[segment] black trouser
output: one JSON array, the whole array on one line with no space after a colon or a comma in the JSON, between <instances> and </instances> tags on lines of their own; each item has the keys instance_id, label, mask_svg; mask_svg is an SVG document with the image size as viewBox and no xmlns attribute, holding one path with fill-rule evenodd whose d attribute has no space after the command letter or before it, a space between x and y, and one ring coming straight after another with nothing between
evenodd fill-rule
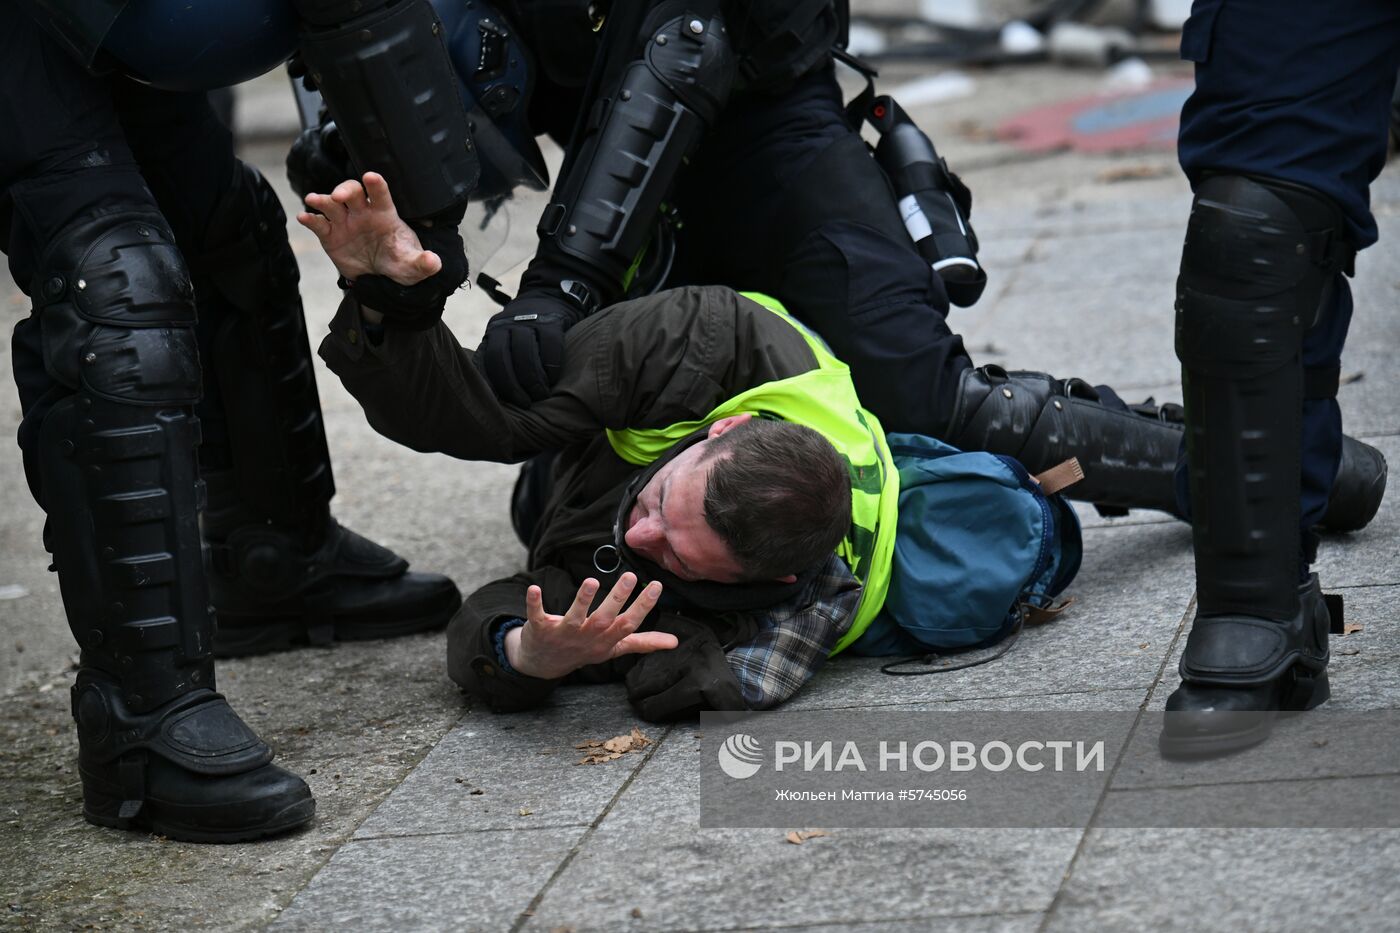
<instances>
[{"instance_id":1,"label":"black trouser","mask_svg":"<svg viewBox=\"0 0 1400 933\"><path fill-rule=\"evenodd\" d=\"M23 413L19 439L30 489L48 516L44 543L54 554L70 623L84 648L84 663L107 668L151 649L152 672L167 668L150 636L157 619L188 635L186 655L204 654L210 629L197 519L195 443L204 474L229 476L236 521L277 521L311 536L321 534L333 489L284 218L264 182L234 158L232 134L216 117L203 94L161 92L116 76L91 77L24 15L9 15L0 34L0 78L6 90L0 106L0 211L11 275L39 310L15 327L13 362ZM171 235L178 250L151 250ZM119 236L134 237L131 247L112 248ZM232 389L227 413L219 382ZM264 476L259 489L245 479Z\"/></svg>"},{"instance_id":2,"label":"black trouser","mask_svg":"<svg viewBox=\"0 0 1400 933\"><path fill-rule=\"evenodd\" d=\"M183 254L194 256L220 200L231 187L236 167L231 133L216 117L204 94L161 92L115 76L103 79L88 75L23 15L7 16L6 37L0 40L0 77L6 89L1 124L14 130L0 135L0 219L8 236L2 241L16 285L30 295L44 245L65 226L112 203L144 202L165 217ZM42 507L62 507L45 501L31 443L48 409L72 390L56 382L44 367L38 318L32 317L18 323L14 335L14 370L24 415L19 436L30 486ZM202 425L201 463L216 470L228 466L222 402L216 380L205 378L198 412ZM222 302L200 303L197 330L203 357L228 312ZM14 189L42 189L43 197L15 199Z\"/></svg>"},{"instance_id":3,"label":"black trouser","mask_svg":"<svg viewBox=\"0 0 1400 933\"><path fill-rule=\"evenodd\" d=\"M720 283L772 294L827 341L837 356L849 365L862 401L880 418L885 429L942 436L962 372L972 365L961 340L947 325L948 300L940 278L918 254L901 222L892 190L844 116L840 90L831 67L811 73L781 95L736 94L680 180L676 198L684 222L678 253L678 283Z\"/></svg>"}]
</instances>

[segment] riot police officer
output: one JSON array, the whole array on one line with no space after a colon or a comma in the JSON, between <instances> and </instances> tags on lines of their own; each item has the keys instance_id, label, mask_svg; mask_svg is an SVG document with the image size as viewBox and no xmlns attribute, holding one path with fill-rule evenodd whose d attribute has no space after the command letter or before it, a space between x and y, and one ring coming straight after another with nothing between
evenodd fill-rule
<instances>
[{"instance_id":1,"label":"riot police officer","mask_svg":"<svg viewBox=\"0 0 1400 933\"><path fill-rule=\"evenodd\" d=\"M966 305L981 291L950 273L976 267L969 196L928 145L925 158L895 152L891 129L923 136L887 102L868 94L845 106L833 72L843 30L842 5L831 0L612 4L515 0L497 7L479 0L468 5L438 3L483 163L477 197L492 202L519 185L547 186L535 135L548 134L566 148L564 161L538 225L539 245L514 298L489 322L476 359L501 397L523 407L544 395L561 368L564 332L598 307L666 285L721 283L774 295L820 334L851 368L860 396L888 429L931 434L960 447L1015 455L1035 472L1078 456L1087 477L1068 491L1110 510L1146 506L1182 515L1174 477L1182 430L1171 408L1127 407L1108 389L1045 374L975 366L946 320L951 296ZM1383 483L1383 462L1372 448L1348 440L1346 466L1357 492L1316 518L1336 529L1360 528L1375 513ZM944 220L966 250L952 266L920 253L908 225L910 190L922 185L957 209ZM306 132L288 157L294 188L325 191L359 170L327 157L327 127ZM386 326L420 326L417 304L376 293L364 302L387 313ZM517 531L525 526L543 465L532 461L516 490ZM866 119L885 132L873 159L857 128Z\"/></svg>"},{"instance_id":2,"label":"riot police officer","mask_svg":"<svg viewBox=\"0 0 1400 933\"><path fill-rule=\"evenodd\" d=\"M1381 0L1334 4L1253 0L1197 0L1183 33L1182 56L1196 63L1196 88L1183 110L1178 156L1195 192L1177 283L1176 347L1182 366L1187 428L1186 458L1198 594L1197 611L1180 665L1181 685L1169 698L1160 747L1168 756L1203 756L1234 751L1267 738L1278 710L1312 709L1329 698L1327 634L1339 620L1340 599L1324 597L1317 576L1309 572L1317 541L1311 530L1332 497L1363 495L1385 481L1383 472L1348 473L1337 396L1340 357L1353 307L1347 282L1356 252L1377 241L1377 225L1368 208L1368 186L1384 166L1390 103L1400 56L1400 8Z\"/></svg>"},{"instance_id":3,"label":"riot police officer","mask_svg":"<svg viewBox=\"0 0 1400 933\"><path fill-rule=\"evenodd\" d=\"M447 260L434 285L444 298L466 275L453 229L475 175L475 160L435 15L424 0L367 4L321 0L233 4L30 1L6 8L0 42L4 100L0 107L0 204L10 271L34 309L15 329L12 357L24 415L19 434L29 486L48 516L44 534L82 660L72 694L86 819L99 825L144 829L195 841L233 841L281 832L310 820L315 803L302 779L271 764L272 753L215 690L213 656L256 653L307 641L390 636L441 627L461 601L451 580L409 571L403 558L337 524L328 509L334 488L285 218L268 182L234 157L232 138L209 107L202 89L245 79L286 59L299 48L360 157L396 178L424 235Z\"/></svg>"}]
</instances>

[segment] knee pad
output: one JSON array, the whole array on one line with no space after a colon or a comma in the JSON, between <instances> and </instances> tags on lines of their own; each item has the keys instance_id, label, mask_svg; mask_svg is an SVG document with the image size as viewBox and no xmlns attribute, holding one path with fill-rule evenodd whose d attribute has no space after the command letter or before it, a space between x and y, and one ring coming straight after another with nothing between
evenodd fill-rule
<instances>
[{"instance_id":1,"label":"knee pad","mask_svg":"<svg viewBox=\"0 0 1400 933\"><path fill-rule=\"evenodd\" d=\"M1333 201L1312 189L1275 180L1231 175L1209 176L1199 187L1191 210L1177 287L1176 352L1183 364L1207 375L1257 376L1279 368L1298 358L1304 332L1316 324L1326 304L1325 295L1336 272L1349 269L1353 252L1345 241L1343 214Z\"/></svg>"},{"instance_id":2,"label":"knee pad","mask_svg":"<svg viewBox=\"0 0 1400 933\"><path fill-rule=\"evenodd\" d=\"M95 216L65 228L47 245L33 289L46 369L57 381L86 395L121 403L160 406L192 406L200 396L200 367L194 330L195 309L188 269L160 215L134 210Z\"/></svg>"}]
</instances>

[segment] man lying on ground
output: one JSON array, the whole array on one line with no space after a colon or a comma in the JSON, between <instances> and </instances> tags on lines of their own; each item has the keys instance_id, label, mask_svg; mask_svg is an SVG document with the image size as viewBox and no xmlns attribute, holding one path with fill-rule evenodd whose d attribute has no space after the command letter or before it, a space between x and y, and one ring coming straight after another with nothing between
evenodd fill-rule
<instances>
[{"instance_id":1,"label":"man lying on ground","mask_svg":"<svg viewBox=\"0 0 1400 933\"><path fill-rule=\"evenodd\" d=\"M422 331L381 330L377 314L348 293L319 351L381 433L414 449L506 463L556 449L549 497L530 526L528 571L477 589L448 628L448 672L464 689L504 711L539 705L562 679L624 679L640 715L659 720L706 709L769 708L792 696L833 652L849 647L869 653L903 653L986 642L1006 634L1026 593L1063 590L1077 569L1078 529L1067 506L1046 496L1015 462L988 454L959 454L931 439L896 434L893 445L856 397L847 368L772 302L717 287L673 290L605 309L569 331L565 371L549 397L524 410L503 403L442 322ZM410 285L437 265L397 217L383 179L372 173L306 202L321 214L301 216L346 279L373 272ZM921 497L930 465L951 454L967 459L949 490L970 520L929 533L938 503L901 510L901 472Z\"/></svg>"}]
</instances>

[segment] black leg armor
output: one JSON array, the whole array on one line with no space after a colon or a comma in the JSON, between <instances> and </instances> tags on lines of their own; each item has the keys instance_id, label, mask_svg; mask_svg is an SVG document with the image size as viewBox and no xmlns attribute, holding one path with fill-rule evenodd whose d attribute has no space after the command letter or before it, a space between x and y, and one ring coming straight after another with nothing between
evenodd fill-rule
<instances>
[{"instance_id":1,"label":"black leg armor","mask_svg":"<svg viewBox=\"0 0 1400 933\"><path fill-rule=\"evenodd\" d=\"M210 390L205 408L206 438L201 461L209 496L204 525L211 555L210 589L220 619L216 653L227 656L257 653L301 643L326 644L335 639L387 637L442 627L461 602L456 586L442 575L407 572L408 563L391 551L339 525L329 514L334 485L298 286L298 271L285 231L286 219L274 191L254 167L239 165L233 186L214 212L196 268L195 288L203 315L218 320L209 350Z\"/></svg>"},{"instance_id":2,"label":"black leg armor","mask_svg":"<svg viewBox=\"0 0 1400 933\"><path fill-rule=\"evenodd\" d=\"M992 364L963 372L949 424L942 435L950 443L962 449L987 451L1014 456L1035 474L1073 457L1079 458L1085 477L1067 489L1065 494L1097 504L1102 511L1111 514L1129 508L1151 508L1177 514L1174 475L1181 435L1177 406L1139 406L1134 411L1102 404L1095 389L1080 379L1058 379L1043 373L1005 370Z\"/></svg>"},{"instance_id":3,"label":"black leg armor","mask_svg":"<svg viewBox=\"0 0 1400 933\"><path fill-rule=\"evenodd\" d=\"M581 277L603 292L595 297L604 305L620 297L628 271L646 244L659 209L683 163L724 106L738 69L721 16L685 13L658 22L656 16L644 27L642 56L625 67L618 87L606 90L589 115L581 148L572 157L538 226L541 256L557 257L566 267L580 268Z\"/></svg>"},{"instance_id":4,"label":"black leg armor","mask_svg":"<svg viewBox=\"0 0 1400 933\"><path fill-rule=\"evenodd\" d=\"M1300 523L1302 409L1304 398L1335 394L1335 371L1328 385L1302 368L1304 333L1318 322L1332 278L1350 262L1341 212L1327 198L1306 188L1267 179L1215 175L1199 185L1189 221L1177 291L1176 348L1182 362L1197 585L1197 614L1179 667L1183 683L1170 697L1161 743L1164 754L1179 756L1215 754L1254 744L1268 736L1276 710L1311 708L1327 699L1328 612L1315 574L1298 583L1307 559Z\"/></svg>"},{"instance_id":5,"label":"black leg armor","mask_svg":"<svg viewBox=\"0 0 1400 933\"><path fill-rule=\"evenodd\" d=\"M191 281L163 219L141 204L94 213L60 231L45 248L31 287L45 370L72 393L49 408L38 431L37 467L49 521L47 535L71 628L81 648L81 668L71 696L79 734L85 816L92 822L113 827L147 827L177 838L231 841L275 833L310 820L315 804L302 780L270 764L272 753L214 690L213 619L206 599L199 526L201 488L194 459L201 432L193 410L201 389Z\"/></svg>"},{"instance_id":6,"label":"black leg armor","mask_svg":"<svg viewBox=\"0 0 1400 933\"><path fill-rule=\"evenodd\" d=\"M357 171L375 170L386 177L399 213L408 220L430 217L463 204L481 172L451 62L443 40L440 20L427 0L393 0L389 3L366 4L356 0L293 0L304 25L300 52L338 128Z\"/></svg>"},{"instance_id":7,"label":"black leg armor","mask_svg":"<svg viewBox=\"0 0 1400 933\"><path fill-rule=\"evenodd\" d=\"M1035 474L1073 457L1078 457L1086 477L1064 491L1069 497L1093 503L1104 515L1121 515L1130 509L1151 509L1186 518L1177 499L1175 474L1185 425L1182 406L1147 403L1120 408L1103 402L1097 390L1078 378L1058 379L1043 373L1005 370L993 364L963 372L951 417L943 436L956 447L1012 455ZM1363 442L1344 435L1341 464L1319 530L1350 533L1366 526L1378 511L1386 488L1387 464L1379 450Z\"/></svg>"}]
</instances>

